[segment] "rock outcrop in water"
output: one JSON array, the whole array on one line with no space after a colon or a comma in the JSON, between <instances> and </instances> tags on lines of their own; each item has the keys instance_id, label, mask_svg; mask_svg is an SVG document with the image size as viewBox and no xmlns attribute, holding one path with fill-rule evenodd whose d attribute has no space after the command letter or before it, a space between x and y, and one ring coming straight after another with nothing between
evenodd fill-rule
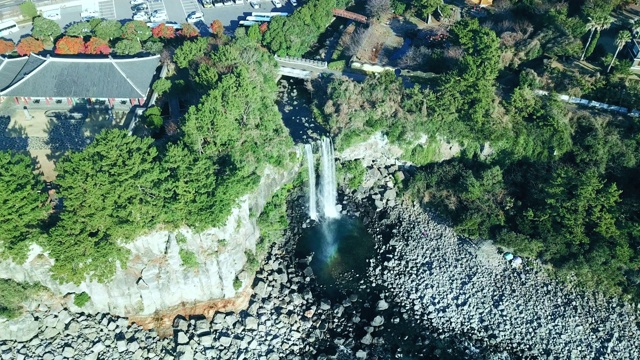
<instances>
[{"instance_id":1,"label":"rock outcrop in water","mask_svg":"<svg viewBox=\"0 0 640 360\"><path fill-rule=\"evenodd\" d=\"M60 284L50 278L49 269L52 261L38 247L34 247L28 260L21 266L9 261L0 263L0 278L7 278L22 282L39 282L51 289L54 294L61 297L67 294L87 292L92 300L81 309L73 306L73 299L69 297L66 306L73 310L91 313L106 312L119 316L138 315L150 315L157 311L181 304L233 297L236 293L233 283L236 278L243 281L243 288L250 278L242 271L246 261L245 250L254 251L259 234L255 215L260 213L269 197L283 185L290 182L301 167L297 164L287 171L266 168L257 191L242 198L223 227L210 229L198 234L185 227L178 232L158 231L140 237L125 245L132 252L126 270L118 270L113 279L105 284L87 280L78 286L71 284ZM196 255L199 265L192 270L184 267L179 254L180 249L190 250Z\"/></svg>"}]
</instances>

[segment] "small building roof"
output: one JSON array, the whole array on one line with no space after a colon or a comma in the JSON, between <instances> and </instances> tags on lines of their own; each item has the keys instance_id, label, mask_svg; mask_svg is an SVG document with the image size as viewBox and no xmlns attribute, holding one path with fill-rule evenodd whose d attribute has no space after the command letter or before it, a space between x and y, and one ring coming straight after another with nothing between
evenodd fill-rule
<instances>
[{"instance_id":1,"label":"small building roof","mask_svg":"<svg viewBox=\"0 0 640 360\"><path fill-rule=\"evenodd\" d=\"M118 59L109 58L57 57L43 57L32 54L27 60L15 59L3 59L0 70L0 95L5 96L75 98L137 98L146 97L160 61L160 55L142 58ZM11 81L6 80L12 75L8 72L5 76L4 67L8 65L14 75ZM23 65L19 67L21 61Z\"/></svg>"}]
</instances>

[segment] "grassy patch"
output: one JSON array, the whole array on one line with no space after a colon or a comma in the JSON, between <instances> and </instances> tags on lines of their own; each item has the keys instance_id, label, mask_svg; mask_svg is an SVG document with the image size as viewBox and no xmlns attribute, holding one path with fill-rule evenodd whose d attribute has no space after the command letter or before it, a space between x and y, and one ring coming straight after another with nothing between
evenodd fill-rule
<instances>
[{"instance_id":1,"label":"grassy patch","mask_svg":"<svg viewBox=\"0 0 640 360\"><path fill-rule=\"evenodd\" d=\"M91 298L86 292L81 292L83 293L77 294L74 297L74 305L76 305L78 307L82 307L88 302L92 299Z\"/></svg>"},{"instance_id":2,"label":"grassy patch","mask_svg":"<svg viewBox=\"0 0 640 360\"><path fill-rule=\"evenodd\" d=\"M194 252L189 250L184 249L180 249L179 253L182 263L185 268L192 269L199 267L199 263L196 256Z\"/></svg>"},{"instance_id":3,"label":"grassy patch","mask_svg":"<svg viewBox=\"0 0 640 360\"><path fill-rule=\"evenodd\" d=\"M336 60L338 61L333 61L328 64L328 68L331 70L341 71L345 68L346 64L346 61L344 60Z\"/></svg>"},{"instance_id":4,"label":"grassy patch","mask_svg":"<svg viewBox=\"0 0 640 360\"><path fill-rule=\"evenodd\" d=\"M21 283L8 279L0 279L0 318L12 319L21 315L23 310L23 302L27 301L48 290L47 288L39 284Z\"/></svg>"}]
</instances>

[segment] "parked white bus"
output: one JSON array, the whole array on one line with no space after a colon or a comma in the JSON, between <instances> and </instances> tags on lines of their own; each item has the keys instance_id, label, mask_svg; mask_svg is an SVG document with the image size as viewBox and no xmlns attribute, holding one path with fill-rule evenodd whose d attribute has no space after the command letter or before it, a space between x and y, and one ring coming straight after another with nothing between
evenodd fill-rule
<instances>
[{"instance_id":1,"label":"parked white bus","mask_svg":"<svg viewBox=\"0 0 640 360\"><path fill-rule=\"evenodd\" d=\"M19 29L15 21L9 20L4 21L0 22L0 36L5 36L16 32L20 30Z\"/></svg>"}]
</instances>

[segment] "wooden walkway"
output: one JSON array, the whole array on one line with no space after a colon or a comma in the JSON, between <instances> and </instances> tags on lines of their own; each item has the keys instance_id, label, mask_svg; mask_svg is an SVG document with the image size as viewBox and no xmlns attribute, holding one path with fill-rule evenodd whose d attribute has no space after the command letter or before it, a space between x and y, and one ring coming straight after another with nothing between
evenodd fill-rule
<instances>
[{"instance_id":1,"label":"wooden walkway","mask_svg":"<svg viewBox=\"0 0 640 360\"><path fill-rule=\"evenodd\" d=\"M352 12L341 9L334 8L333 11L333 15L336 16L345 18L349 19L363 23L368 23L368 18L365 16Z\"/></svg>"}]
</instances>

